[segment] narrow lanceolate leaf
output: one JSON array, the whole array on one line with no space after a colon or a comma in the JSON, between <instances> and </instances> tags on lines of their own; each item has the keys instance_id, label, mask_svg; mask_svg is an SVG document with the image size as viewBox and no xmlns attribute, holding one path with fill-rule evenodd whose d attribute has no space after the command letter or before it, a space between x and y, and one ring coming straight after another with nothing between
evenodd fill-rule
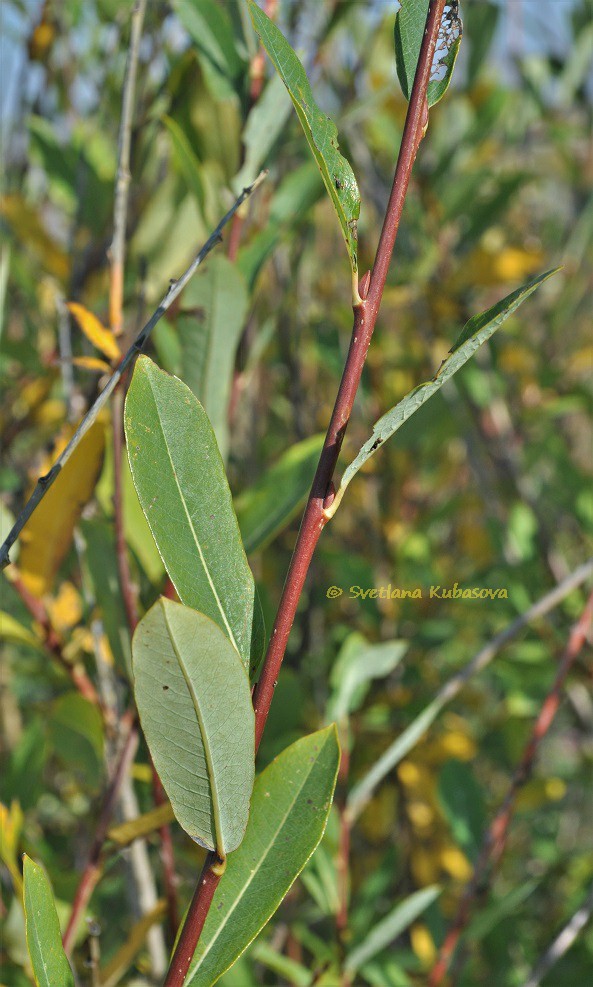
<instances>
[{"instance_id":1,"label":"narrow lanceolate leaf","mask_svg":"<svg viewBox=\"0 0 593 987\"><path fill-rule=\"evenodd\" d=\"M248 0L253 24L268 54L280 75L289 93L335 209L346 244L356 286L357 260L357 222L360 210L360 194L351 166L339 152L336 125L317 105L304 69L295 53L280 31L253 0Z\"/></svg>"},{"instance_id":2,"label":"narrow lanceolate leaf","mask_svg":"<svg viewBox=\"0 0 593 987\"><path fill-rule=\"evenodd\" d=\"M24 855L24 904L26 927L26 941L37 987L74 987L73 974L63 949L59 923L50 882L43 867L33 862L28 856Z\"/></svg>"},{"instance_id":3,"label":"narrow lanceolate leaf","mask_svg":"<svg viewBox=\"0 0 593 987\"><path fill-rule=\"evenodd\" d=\"M219 254L210 258L204 268L198 271L185 293L183 301L183 310L176 322L181 346L182 377L202 404L213 428L222 457L226 458L228 446L228 409L236 354L247 310L248 296L245 281L238 268L223 255Z\"/></svg>"},{"instance_id":4,"label":"narrow lanceolate leaf","mask_svg":"<svg viewBox=\"0 0 593 987\"><path fill-rule=\"evenodd\" d=\"M75 302L68 302L67 306L70 312L75 319L84 334L94 346L110 360L117 361L122 358L122 354L116 340L111 331L104 326L96 316L82 305Z\"/></svg>"},{"instance_id":5,"label":"narrow lanceolate leaf","mask_svg":"<svg viewBox=\"0 0 593 987\"><path fill-rule=\"evenodd\" d=\"M430 886L412 894L397 906L380 922L376 925L364 940L347 955L344 968L350 973L354 973L380 951L387 947L426 910L439 895L441 889L437 886Z\"/></svg>"},{"instance_id":6,"label":"narrow lanceolate leaf","mask_svg":"<svg viewBox=\"0 0 593 987\"><path fill-rule=\"evenodd\" d=\"M195 841L224 857L239 845L245 832L254 777L255 723L248 678L240 657L225 635L211 619L183 605L161 598L142 619L134 635L132 646L135 696L145 737L154 763L179 823Z\"/></svg>"},{"instance_id":7,"label":"narrow lanceolate leaf","mask_svg":"<svg viewBox=\"0 0 593 987\"><path fill-rule=\"evenodd\" d=\"M184 383L162 371L146 356L138 359L126 402L125 423L129 461L136 491L164 563L182 602L209 617L219 625L241 656L247 668L258 665L263 649L263 623L252 576L243 547L224 469L212 427L202 406Z\"/></svg>"},{"instance_id":8,"label":"narrow lanceolate leaf","mask_svg":"<svg viewBox=\"0 0 593 987\"><path fill-rule=\"evenodd\" d=\"M244 840L239 849L230 857L207 918L186 982L187 987L210 987L230 967L269 920L320 841L329 815L339 762L339 746L334 725L294 743L274 760L256 780L253 792L250 817Z\"/></svg>"},{"instance_id":9,"label":"narrow lanceolate leaf","mask_svg":"<svg viewBox=\"0 0 593 987\"><path fill-rule=\"evenodd\" d=\"M485 312L470 318L451 350L449 358L444 361L433 379L418 386L376 423L370 438L363 446L354 460L345 471L336 497L327 513L332 516L341 500L344 491L354 476L384 442L388 439L472 357L475 352L538 287L559 269L554 269L539 276L507 296Z\"/></svg>"},{"instance_id":10,"label":"narrow lanceolate leaf","mask_svg":"<svg viewBox=\"0 0 593 987\"><path fill-rule=\"evenodd\" d=\"M294 517L309 491L324 439L324 435L314 435L294 445L272 465L254 485L243 492L234 502L246 552L251 553L267 545Z\"/></svg>"},{"instance_id":11,"label":"narrow lanceolate leaf","mask_svg":"<svg viewBox=\"0 0 593 987\"><path fill-rule=\"evenodd\" d=\"M401 5L396 15L394 36L397 73L405 99L410 99L428 13L429 0L402 0ZM459 0L449 0L445 6L437 41L427 93L428 107L432 106L443 97L450 83L462 36L462 24L459 14Z\"/></svg>"},{"instance_id":12,"label":"narrow lanceolate leaf","mask_svg":"<svg viewBox=\"0 0 593 987\"><path fill-rule=\"evenodd\" d=\"M200 164L186 135L176 121L165 115L163 121L169 133L174 157L174 161L188 188L193 194L202 213L204 209L204 190L202 185Z\"/></svg>"},{"instance_id":13,"label":"narrow lanceolate leaf","mask_svg":"<svg viewBox=\"0 0 593 987\"><path fill-rule=\"evenodd\" d=\"M339 722L361 706L367 694L373 679L384 677L391 673L400 662L408 648L408 642L401 640L394 640L371 645L361 634L352 633L346 639L339 652L331 674L332 695L328 704L328 719Z\"/></svg>"}]
</instances>

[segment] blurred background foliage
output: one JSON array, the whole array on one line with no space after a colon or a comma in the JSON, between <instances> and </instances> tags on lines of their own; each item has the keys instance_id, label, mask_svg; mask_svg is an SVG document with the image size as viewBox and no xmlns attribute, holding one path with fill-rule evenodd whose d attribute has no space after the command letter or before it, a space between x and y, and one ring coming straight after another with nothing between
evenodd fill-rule
<instances>
[{"instance_id":1,"label":"blurred background foliage","mask_svg":"<svg viewBox=\"0 0 593 987\"><path fill-rule=\"evenodd\" d=\"M415 170L384 301L342 457L355 453L377 417L435 371L464 322L537 272L561 263L564 269L523 307L468 367L418 414L353 483L314 560L261 749L261 764L332 714L348 648L364 662L368 642L407 641L404 657L352 697L341 726L351 762L336 803L478 648L590 555L593 530L590 400L592 362L590 279L593 227L590 61L593 29L587 2L534 4L471 2L464 11L465 36L453 87L434 112ZM242 5L200 0L150 1L142 40L131 172L124 348L243 184L265 163L271 174L245 215L237 257L220 247L156 332L149 351L204 399L228 458L229 477L270 627L294 542L302 501L339 379L351 328L348 269L337 226L285 92L267 66L262 95L253 103L262 66ZM105 0L33 3L4 0L2 45L19 52L3 114L1 417L4 446L0 488L8 519L19 507L101 385L111 354L64 307L78 301L107 325L108 263L122 85L131 5ZM114 556L112 443L107 419L100 421L23 535L17 565L2 578L2 803L3 984L28 984L17 873L23 850L46 863L63 916L67 914L93 831L115 730L73 686L72 668L84 667L117 717L129 697L129 645ZM356 983L392 987L423 982L478 852L485 826L506 789L584 597L576 590L552 615L527 630L470 684L377 790L352 832L350 913L347 929L336 935L338 808L321 847L263 934L221 983L228 985L334 982L338 958L410 892L438 882L444 892L392 947L379 950L356 975ZM579 905L592 878L591 667L583 657L572 674L564 704L520 801L506 858L473 919L460 984L519 985L552 938ZM392 35L395 4L292 0L278 4L277 21L302 55L320 103L338 122L342 149L354 165L363 201L359 232L362 272L371 265L407 109L396 82ZM117 955L142 910L130 889L130 853L112 841L90 912L99 921L102 962ZM133 571L146 607L164 586L162 566L127 475L124 479L125 524ZM593 932L589 927L543 983L585 987L593 967ZM174 827L180 902L186 906L200 866L201 850ZM429 599L430 585L452 585L506 588L508 599L474 601ZM132 770L133 814L152 808L148 754L142 746ZM141 936L118 982L149 983L150 960ZM419 599L353 599L349 588L422 588ZM208 379L201 348L209 333L222 344L215 377ZM147 849L160 888L158 837L152 834ZM23 589L43 605L41 622L23 602ZM545 45L553 26L561 23L564 45Z\"/></svg>"}]
</instances>

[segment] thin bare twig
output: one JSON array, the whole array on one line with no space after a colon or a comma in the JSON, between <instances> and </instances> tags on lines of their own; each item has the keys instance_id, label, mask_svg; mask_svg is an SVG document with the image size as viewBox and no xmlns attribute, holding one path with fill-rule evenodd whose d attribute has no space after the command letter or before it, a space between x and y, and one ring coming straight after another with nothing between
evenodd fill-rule
<instances>
[{"instance_id":1,"label":"thin bare twig","mask_svg":"<svg viewBox=\"0 0 593 987\"><path fill-rule=\"evenodd\" d=\"M524 987L538 987L542 979L570 948L575 941L578 935L590 919L593 913L593 886L592 886L582 905L573 915L542 956L525 982Z\"/></svg>"},{"instance_id":2,"label":"thin bare twig","mask_svg":"<svg viewBox=\"0 0 593 987\"><path fill-rule=\"evenodd\" d=\"M470 919L472 907L492 870L497 866L505 850L510 824L513 816L518 791L530 776L540 744L550 728L561 701L563 685L568 674L585 643L593 622L593 596L592 592L579 619L572 628L567 646L562 656L554 682L544 701L519 764L515 771L506 796L488 830L470 882L463 895L454 921L447 934L429 978L429 987L436 987L443 981L460 938Z\"/></svg>"},{"instance_id":3,"label":"thin bare twig","mask_svg":"<svg viewBox=\"0 0 593 987\"><path fill-rule=\"evenodd\" d=\"M181 292L212 249L221 241L223 229L243 203L255 190L265 178L266 172L262 172L252 184L243 190L189 266L179 279L171 282L168 290L113 374L93 405L89 410L72 438L48 473L40 478L31 496L19 515L12 529L0 548L0 569L6 568L10 563L9 552L27 522L84 436L95 422L99 413L119 383L126 370L145 345L153 329Z\"/></svg>"},{"instance_id":4,"label":"thin bare twig","mask_svg":"<svg viewBox=\"0 0 593 987\"><path fill-rule=\"evenodd\" d=\"M299 601L316 545L328 519L324 513L333 498L332 480L343 439L349 420L376 321L414 162L428 122L427 89L445 0L431 0L406 119L391 193L371 275L365 275L359 285L360 301L353 308L354 322L350 346L332 415L293 554L260 677L253 694L256 723L256 751L259 746ZM220 878L216 872L215 857L209 854L183 926L164 987L182 987Z\"/></svg>"},{"instance_id":5,"label":"thin bare twig","mask_svg":"<svg viewBox=\"0 0 593 987\"><path fill-rule=\"evenodd\" d=\"M582 565L500 632L479 651L468 664L444 684L429 705L403 732L376 762L366 776L362 778L350 792L347 811L352 825L370 800L376 788L385 777L411 750L441 713L442 709L458 695L472 677L483 670L496 656L526 625L546 614L559 604L575 589L593 575L593 558Z\"/></svg>"}]
</instances>

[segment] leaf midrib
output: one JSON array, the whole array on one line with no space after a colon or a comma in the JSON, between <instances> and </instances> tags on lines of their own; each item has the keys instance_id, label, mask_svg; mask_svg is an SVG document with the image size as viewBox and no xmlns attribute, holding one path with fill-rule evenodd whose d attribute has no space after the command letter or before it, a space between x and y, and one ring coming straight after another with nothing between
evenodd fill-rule
<instances>
[{"instance_id":1,"label":"leaf midrib","mask_svg":"<svg viewBox=\"0 0 593 987\"><path fill-rule=\"evenodd\" d=\"M275 845L278 835L283 829L288 817L319 759L321 750L313 766L304 777L302 782L273 835L264 854L260 857L259 866L253 870L248 880L242 887L241 894L236 896L234 901L224 920L220 925L215 935L209 943L200 958L198 964L191 973L192 979L198 971L204 960L219 937L259 871L267 857ZM249 942L245 944L244 949L250 944L258 933L256 932ZM327 746L324 742L322 750ZM192 985L190 980L188 986Z\"/></svg>"},{"instance_id":2,"label":"leaf midrib","mask_svg":"<svg viewBox=\"0 0 593 987\"><path fill-rule=\"evenodd\" d=\"M152 381L149 381L156 411L165 447L167 451L172 473L187 520L189 526L213 595L225 625L229 637L236 650L241 654L235 637L211 576L209 569L195 530L178 480L171 453L165 432L156 395L152 385Z\"/></svg>"},{"instance_id":3,"label":"leaf midrib","mask_svg":"<svg viewBox=\"0 0 593 987\"><path fill-rule=\"evenodd\" d=\"M195 691L190 677L177 646L172 628L168 618L166 605L161 604L165 623L171 644L187 686L197 718L203 745L210 784L216 842L216 849L220 856L224 856L225 852L219 796L214 765L206 728L198 697Z\"/></svg>"}]
</instances>

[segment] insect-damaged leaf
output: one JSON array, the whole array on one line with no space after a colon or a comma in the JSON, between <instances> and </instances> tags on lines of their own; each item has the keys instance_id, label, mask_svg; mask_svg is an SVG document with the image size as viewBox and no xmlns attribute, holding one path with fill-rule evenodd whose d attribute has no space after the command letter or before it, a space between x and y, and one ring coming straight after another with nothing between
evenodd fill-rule
<instances>
[{"instance_id":1,"label":"insect-damaged leaf","mask_svg":"<svg viewBox=\"0 0 593 987\"><path fill-rule=\"evenodd\" d=\"M433 379L418 386L407 395L375 424L371 437L363 446L354 460L344 472L338 492L330 510L333 515L340 502L344 491L355 475L381 445L388 439L469 360L478 348L491 337L500 326L536 289L541 284L559 270L555 269L546 272L513 292L486 311L469 319L450 352L450 356L443 363Z\"/></svg>"},{"instance_id":2,"label":"insect-damaged leaf","mask_svg":"<svg viewBox=\"0 0 593 987\"><path fill-rule=\"evenodd\" d=\"M74 987L74 978L63 948L56 908L50 883L45 870L25 855L24 860L24 905L26 924L26 941L37 987Z\"/></svg>"},{"instance_id":3,"label":"insect-damaged leaf","mask_svg":"<svg viewBox=\"0 0 593 987\"><path fill-rule=\"evenodd\" d=\"M202 406L184 383L162 371L146 356L138 359L126 402L125 425L130 466L139 499L168 572L182 602L209 617L219 625L241 656L246 667L254 669L260 661L264 643L263 619L252 576L243 547L223 465L210 422Z\"/></svg>"},{"instance_id":4,"label":"insect-damaged leaf","mask_svg":"<svg viewBox=\"0 0 593 987\"><path fill-rule=\"evenodd\" d=\"M239 655L226 636L212 620L183 605L161 598L142 619L134 635L132 646L135 694L143 730L155 765L179 823L196 842L225 856L239 845L245 831L254 776L255 722L248 677Z\"/></svg>"},{"instance_id":5,"label":"insect-damaged leaf","mask_svg":"<svg viewBox=\"0 0 593 987\"><path fill-rule=\"evenodd\" d=\"M226 870L218 887L186 980L187 987L210 987L230 967L269 920L320 841L329 815L340 755L336 729L333 725L298 741L282 752L257 778L254 786L249 821L243 842L237 851L229 857Z\"/></svg>"},{"instance_id":6,"label":"insect-damaged leaf","mask_svg":"<svg viewBox=\"0 0 593 987\"><path fill-rule=\"evenodd\" d=\"M316 103L304 69L295 53L280 31L253 0L248 0L252 20L256 31L287 88L335 209L346 244L353 273L357 273L357 222L360 210L360 197L358 187L350 164L339 152L336 126L330 118L322 112Z\"/></svg>"},{"instance_id":7,"label":"insect-damaged leaf","mask_svg":"<svg viewBox=\"0 0 593 987\"><path fill-rule=\"evenodd\" d=\"M405 99L410 99L428 13L429 0L402 0L401 5L396 15L394 36L397 73ZM449 85L462 37L462 25L459 15L459 0L451 0L445 6L437 41L427 93L428 107L432 106L443 97Z\"/></svg>"}]
</instances>

